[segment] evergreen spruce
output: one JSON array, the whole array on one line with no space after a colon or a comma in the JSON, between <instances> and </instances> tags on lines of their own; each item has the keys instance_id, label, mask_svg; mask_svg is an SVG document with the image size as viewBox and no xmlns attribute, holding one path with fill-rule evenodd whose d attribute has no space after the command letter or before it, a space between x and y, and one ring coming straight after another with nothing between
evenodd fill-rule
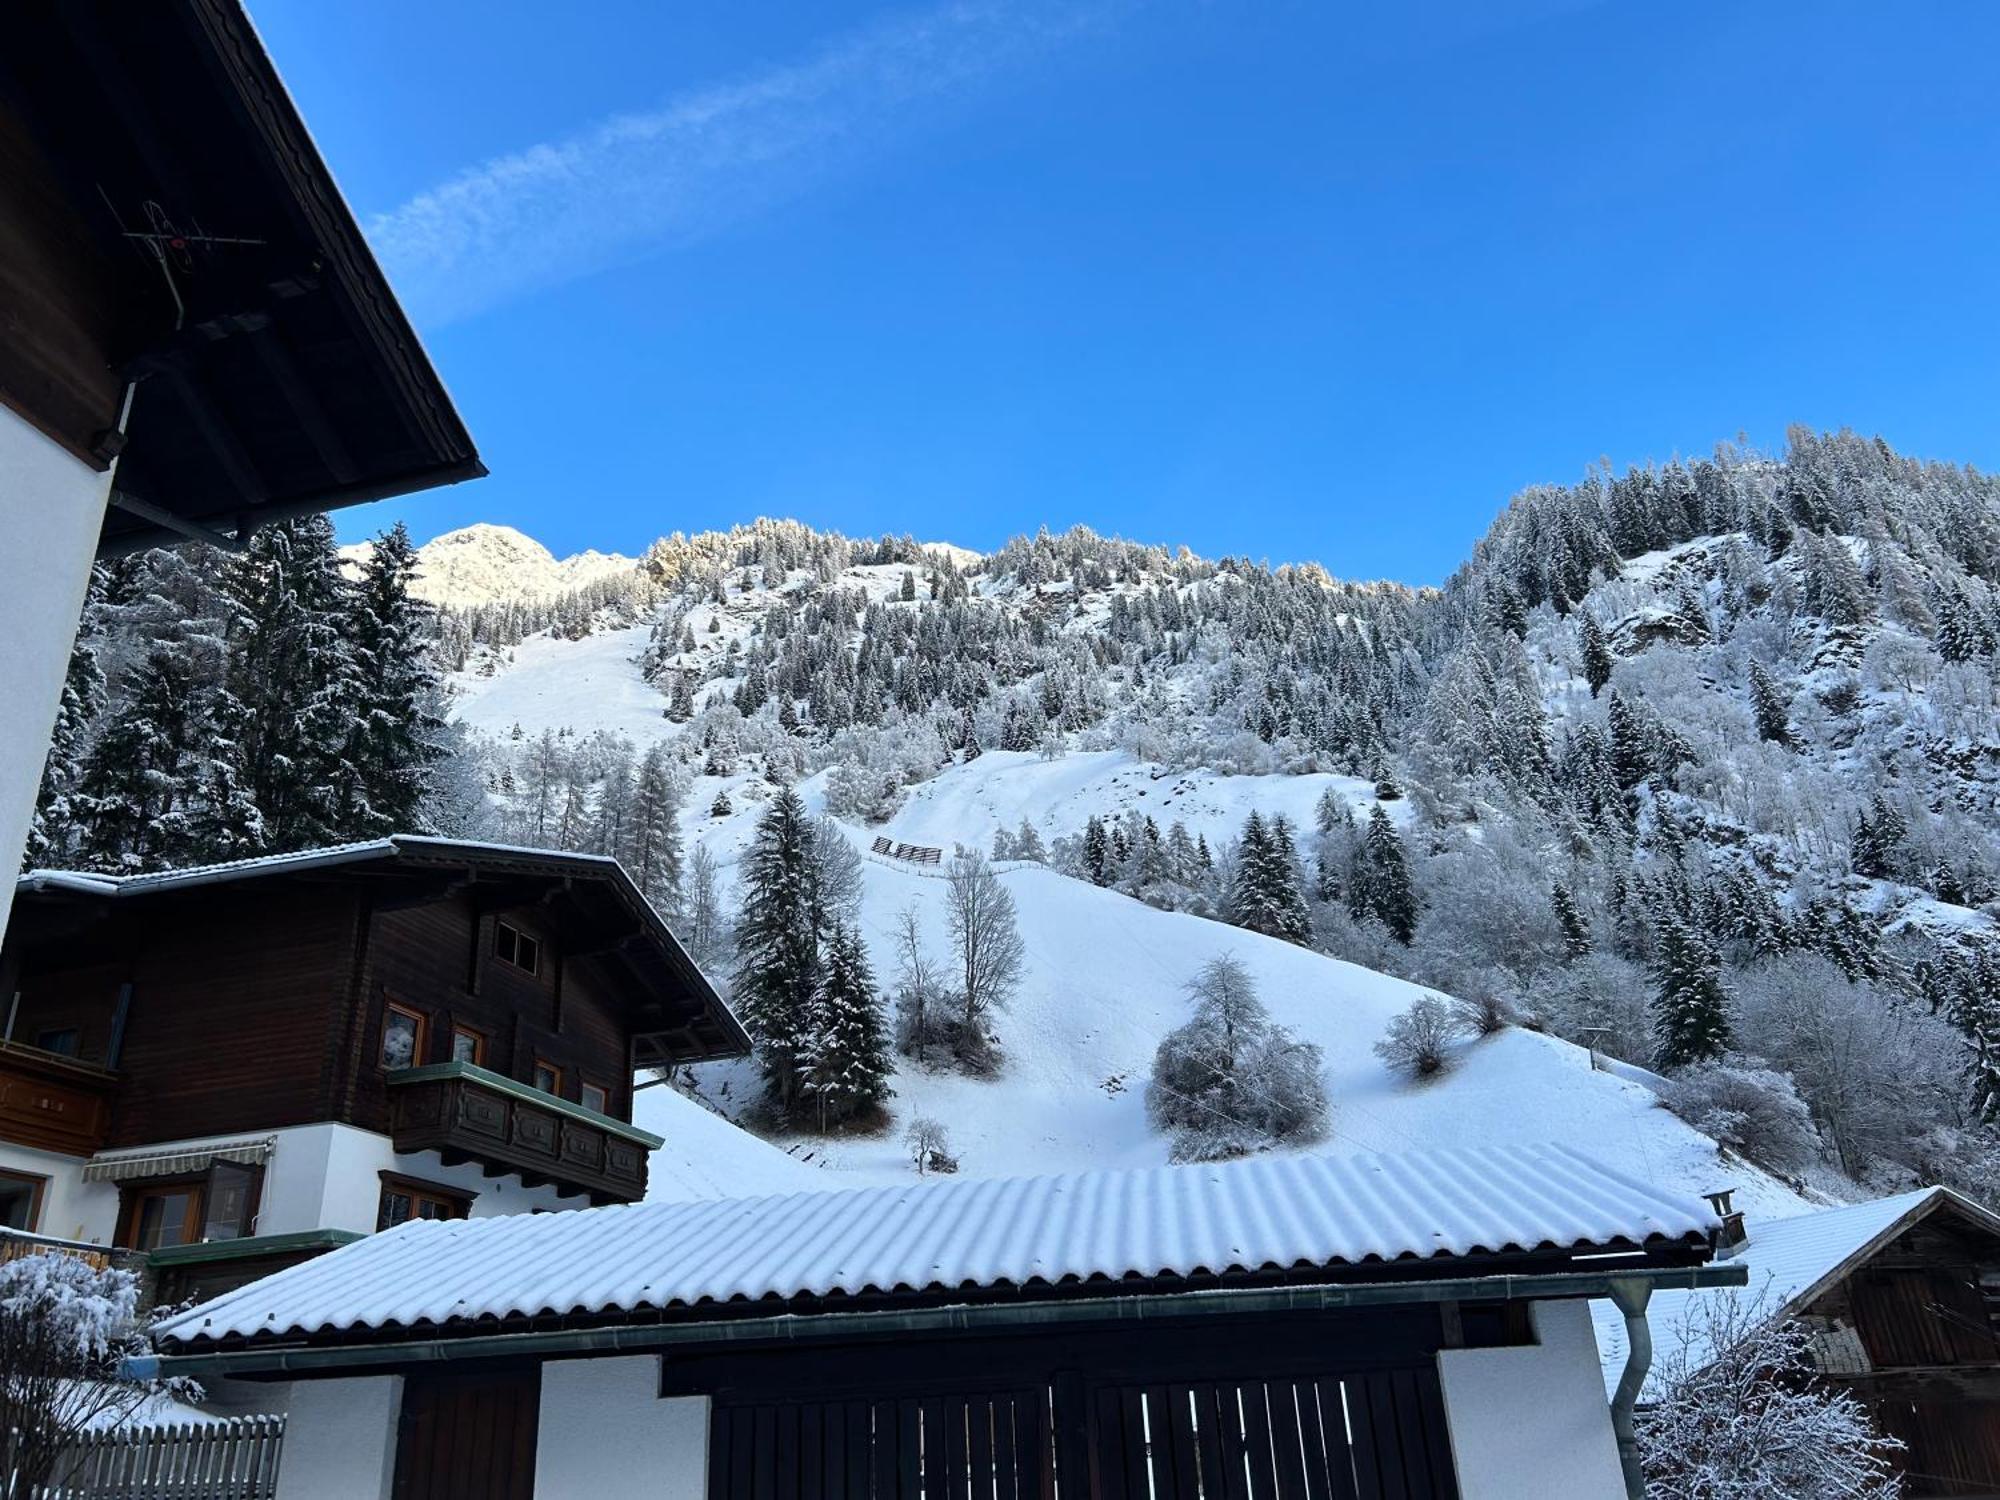
<instances>
[{"instance_id":1,"label":"evergreen spruce","mask_svg":"<svg viewBox=\"0 0 2000 1500\"><path fill-rule=\"evenodd\" d=\"M92 641L80 635L68 662L57 715L25 847L25 867L59 867L71 858L77 844L79 809L74 796L83 773L84 736L104 706L105 684Z\"/></svg>"},{"instance_id":2,"label":"evergreen spruce","mask_svg":"<svg viewBox=\"0 0 2000 1500\"><path fill-rule=\"evenodd\" d=\"M1399 837L1384 810L1378 805L1372 809L1368 828L1359 857L1363 875L1355 884L1364 892L1366 913L1375 917L1399 943L1408 946L1414 937L1419 910Z\"/></svg>"},{"instance_id":3,"label":"evergreen spruce","mask_svg":"<svg viewBox=\"0 0 2000 1500\"><path fill-rule=\"evenodd\" d=\"M1789 703L1762 665L1752 661L1749 672L1753 714L1758 735L1765 741L1789 748L1792 741L1789 725Z\"/></svg>"},{"instance_id":4,"label":"evergreen spruce","mask_svg":"<svg viewBox=\"0 0 2000 1500\"><path fill-rule=\"evenodd\" d=\"M736 934L737 956L732 1001L752 1037L769 1098L782 1116L791 1119L799 1108L803 1064L812 1042L815 1004L822 978L813 828L803 803L790 789L780 792L760 819L741 867L743 903Z\"/></svg>"},{"instance_id":5,"label":"evergreen spruce","mask_svg":"<svg viewBox=\"0 0 2000 1500\"><path fill-rule=\"evenodd\" d=\"M1609 683L1616 663L1604 633L1594 616L1585 611L1582 618L1581 637L1584 673L1594 698Z\"/></svg>"},{"instance_id":6,"label":"evergreen spruce","mask_svg":"<svg viewBox=\"0 0 2000 1500\"><path fill-rule=\"evenodd\" d=\"M810 1037L801 1059L801 1090L818 1128L824 1130L875 1110L889 1096L892 1065L887 1027L863 942L856 928L837 922L829 933L824 955L825 973L814 1003Z\"/></svg>"},{"instance_id":7,"label":"evergreen spruce","mask_svg":"<svg viewBox=\"0 0 2000 1500\"><path fill-rule=\"evenodd\" d=\"M1553 887L1551 898L1553 910L1563 935L1565 958L1571 960L1586 956L1592 951L1592 942L1588 926L1567 886L1559 883Z\"/></svg>"},{"instance_id":8,"label":"evergreen spruce","mask_svg":"<svg viewBox=\"0 0 2000 1500\"><path fill-rule=\"evenodd\" d=\"M1718 1057L1728 1050L1731 1040L1728 998L1721 979L1719 959L1702 935L1678 913L1663 910L1657 921L1654 935L1656 991L1654 1021L1658 1065L1671 1070Z\"/></svg>"},{"instance_id":9,"label":"evergreen spruce","mask_svg":"<svg viewBox=\"0 0 2000 1500\"><path fill-rule=\"evenodd\" d=\"M165 646L156 646L137 670L125 704L106 725L80 769L73 794L78 826L77 851L88 868L121 874L195 860L196 834L192 793L203 765L201 713L186 656Z\"/></svg>"},{"instance_id":10,"label":"evergreen spruce","mask_svg":"<svg viewBox=\"0 0 2000 1500\"><path fill-rule=\"evenodd\" d=\"M374 542L353 595L348 636L354 667L352 726L341 768L345 773L332 836L361 840L394 832L432 832L425 810L433 769L442 756L441 686L427 649L434 630L430 608L409 594L419 564L406 529L400 521Z\"/></svg>"},{"instance_id":11,"label":"evergreen spruce","mask_svg":"<svg viewBox=\"0 0 2000 1500\"><path fill-rule=\"evenodd\" d=\"M655 908L666 913L678 913L681 899L683 851L678 818L686 790L685 780L665 744L655 744L645 754L633 779L628 831L621 857L627 861L629 873Z\"/></svg>"}]
</instances>

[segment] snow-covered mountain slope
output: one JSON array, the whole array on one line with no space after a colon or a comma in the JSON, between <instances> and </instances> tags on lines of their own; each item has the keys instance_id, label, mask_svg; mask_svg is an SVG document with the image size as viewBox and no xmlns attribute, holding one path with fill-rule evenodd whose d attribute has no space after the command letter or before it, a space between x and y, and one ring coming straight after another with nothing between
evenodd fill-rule
<instances>
[{"instance_id":1,"label":"snow-covered mountain slope","mask_svg":"<svg viewBox=\"0 0 2000 1500\"><path fill-rule=\"evenodd\" d=\"M1249 969L1275 1020L1324 1050L1333 1128L1316 1153L1391 1152L1465 1143L1571 1142L1654 1183L1695 1193L1729 1185L1760 1212L1783 1215L1806 1206L1791 1189L1743 1163L1719 1159L1715 1144L1663 1109L1645 1084L1592 1068L1589 1052L1519 1028L1460 1046L1456 1066L1442 1078L1418 1085L1390 1073L1371 1050L1387 1025L1425 991L1408 983L1207 919L1160 909L1028 864L1003 872L1027 948L1027 971L1017 997L995 1023L1006 1059L999 1077L979 1079L902 1067L895 1078L894 1127L874 1139L787 1142L818 1153L829 1169L885 1179L909 1175L900 1127L920 1114L946 1122L966 1173L1012 1175L1091 1166L1139 1166L1165 1161L1168 1143L1148 1125L1144 1097L1154 1051L1162 1035L1187 1019L1184 985L1207 959L1231 953ZM871 951L887 959L900 911L917 908L932 957L949 970L943 880L934 873L871 856L865 866L862 923ZM747 1064L704 1069L703 1087L725 1110L748 1101L757 1085ZM755 803L726 821L693 819L715 852L734 861L755 818ZM1286 791L1284 778L1244 778L1225 791L1245 807ZM1061 799L1061 776L1042 777L1054 801L1025 807L1030 820L1052 823ZM809 805L818 803L817 778L800 787ZM976 778L978 762L956 774Z\"/></svg>"},{"instance_id":2,"label":"snow-covered mountain slope","mask_svg":"<svg viewBox=\"0 0 2000 1500\"><path fill-rule=\"evenodd\" d=\"M634 1123L663 1137L666 1143L652 1153L649 1164L648 1200L659 1201L771 1194L825 1186L825 1181L804 1158L813 1154L804 1150L796 1157L739 1127L672 1087L652 1084L635 1093L633 1103Z\"/></svg>"},{"instance_id":3,"label":"snow-covered mountain slope","mask_svg":"<svg viewBox=\"0 0 2000 1500\"><path fill-rule=\"evenodd\" d=\"M416 550L420 566L412 592L432 604L459 609L496 602L546 600L635 570L634 558L588 550L559 560L540 542L509 526L479 523L440 535ZM344 561L355 566L367 557L371 544L364 542L340 549Z\"/></svg>"}]
</instances>

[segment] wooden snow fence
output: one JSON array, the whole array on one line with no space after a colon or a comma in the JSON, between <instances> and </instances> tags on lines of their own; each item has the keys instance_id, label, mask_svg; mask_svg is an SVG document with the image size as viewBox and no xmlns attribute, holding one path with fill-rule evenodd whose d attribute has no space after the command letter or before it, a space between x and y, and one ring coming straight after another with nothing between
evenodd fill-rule
<instances>
[{"instance_id":1,"label":"wooden snow fence","mask_svg":"<svg viewBox=\"0 0 2000 1500\"><path fill-rule=\"evenodd\" d=\"M942 852L939 848L902 843L893 843L885 837L878 836L873 841L872 848L873 852L890 858L923 866L938 866L941 862Z\"/></svg>"},{"instance_id":2,"label":"wooden snow fence","mask_svg":"<svg viewBox=\"0 0 2000 1500\"><path fill-rule=\"evenodd\" d=\"M57 1483L36 1487L26 1500L273 1500L286 1421L283 1415L255 1415L208 1423L165 1424L120 1428L87 1434L70 1449Z\"/></svg>"}]
</instances>

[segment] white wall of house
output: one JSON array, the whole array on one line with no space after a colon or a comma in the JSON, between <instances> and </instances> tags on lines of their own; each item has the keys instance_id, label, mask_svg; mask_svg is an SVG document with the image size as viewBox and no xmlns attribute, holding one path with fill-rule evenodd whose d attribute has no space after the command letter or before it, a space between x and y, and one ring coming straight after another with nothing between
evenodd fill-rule
<instances>
[{"instance_id":1,"label":"white wall of house","mask_svg":"<svg viewBox=\"0 0 2000 1500\"><path fill-rule=\"evenodd\" d=\"M446 1166L435 1152L396 1153L387 1136L342 1123L328 1122L261 1132L240 1132L148 1144L143 1150L192 1150L208 1145L272 1136L276 1140L267 1163L255 1233L268 1236L328 1228L370 1234L376 1227L383 1170L476 1194L469 1212L476 1217L580 1207L588 1201L580 1196L562 1197L549 1187L526 1188L514 1174L489 1179L475 1163ZM83 1160L0 1142L0 1168L47 1178L37 1232L61 1238L108 1243L115 1237L119 1198L116 1183L82 1181Z\"/></svg>"},{"instance_id":2,"label":"white wall of house","mask_svg":"<svg viewBox=\"0 0 2000 1500\"><path fill-rule=\"evenodd\" d=\"M277 1500L388 1500L391 1490L403 1382L399 1375L297 1382L292 1388L276 1492Z\"/></svg>"},{"instance_id":3,"label":"white wall of house","mask_svg":"<svg viewBox=\"0 0 2000 1500\"><path fill-rule=\"evenodd\" d=\"M0 706L0 872L0 932L4 932L12 897L12 872L18 870L110 490L111 474L92 470L6 408L0 406Z\"/></svg>"},{"instance_id":4,"label":"white wall of house","mask_svg":"<svg viewBox=\"0 0 2000 1500\"><path fill-rule=\"evenodd\" d=\"M705 1396L660 1398L660 1359L658 1355L550 1361L542 1366L535 1492L537 1496L587 1496L602 1500L644 1495L650 1500L706 1500L709 1402Z\"/></svg>"},{"instance_id":5,"label":"white wall of house","mask_svg":"<svg viewBox=\"0 0 2000 1500\"><path fill-rule=\"evenodd\" d=\"M1438 1363L1461 1500L1617 1500L1625 1491L1587 1303L1582 1301L1532 1302L1529 1311L1536 1342L1528 1346L1440 1351Z\"/></svg>"}]
</instances>

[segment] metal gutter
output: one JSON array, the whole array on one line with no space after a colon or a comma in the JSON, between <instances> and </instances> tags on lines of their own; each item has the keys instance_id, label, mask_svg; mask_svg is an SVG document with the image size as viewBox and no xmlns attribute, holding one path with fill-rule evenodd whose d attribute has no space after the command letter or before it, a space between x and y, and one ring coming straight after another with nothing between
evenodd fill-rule
<instances>
[{"instance_id":1,"label":"metal gutter","mask_svg":"<svg viewBox=\"0 0 2000 1500\"><path fill-rule=\"evenodd\" d=\"M1204 1291L1021 1303L967 1304L912 1310L809 1314L438 1338L394 1343L248 1349L141 1357L122 1366L130 1378L319 1374L485 1358L544 1358L751 1344L791 1344L887 1335L978 1331L1082 1324L1174 1321L1199 1316L1314 1312L1397 1305L1610 1297L1633 1285L1689 1290L1747 1285L1747 1266L1732 1264L1641 1270L1491 1276L1423 1281Z\"/></svg>"},{"instance_id":2,"label":"metal gutter","mask_svg":"<svg viewBox=\"0 0 2000 1500\"><path fill-rule=\"evenodd\" d=\"M194 1264L206 1264L300 1251L322 1251L335 1249L365 1237L359 1232L336 1229L310 1230L161 1247L146 1253L149 1265L155 1269Z\"/></svg>"},{"instance_id":3,"label":"metal gutter","mask_svg":"<svg viewBox=\"0 0 2000 1500\"><path fill-rule=\"evenodd\" d=\"M1645 1481L1634 1421L1634 1408L1651 1365L1653 1351L1650 1327L1645 1313L1655 1284L1646 1278L1634 1277L1610 1288L1609 1298L1623 1316L1629 1354L1611 1403L1611 1414L1628 1500L1645 1500ZM1747 1283L1747 1265L1738 1265Z\"/></svg>"}]
</instances>

